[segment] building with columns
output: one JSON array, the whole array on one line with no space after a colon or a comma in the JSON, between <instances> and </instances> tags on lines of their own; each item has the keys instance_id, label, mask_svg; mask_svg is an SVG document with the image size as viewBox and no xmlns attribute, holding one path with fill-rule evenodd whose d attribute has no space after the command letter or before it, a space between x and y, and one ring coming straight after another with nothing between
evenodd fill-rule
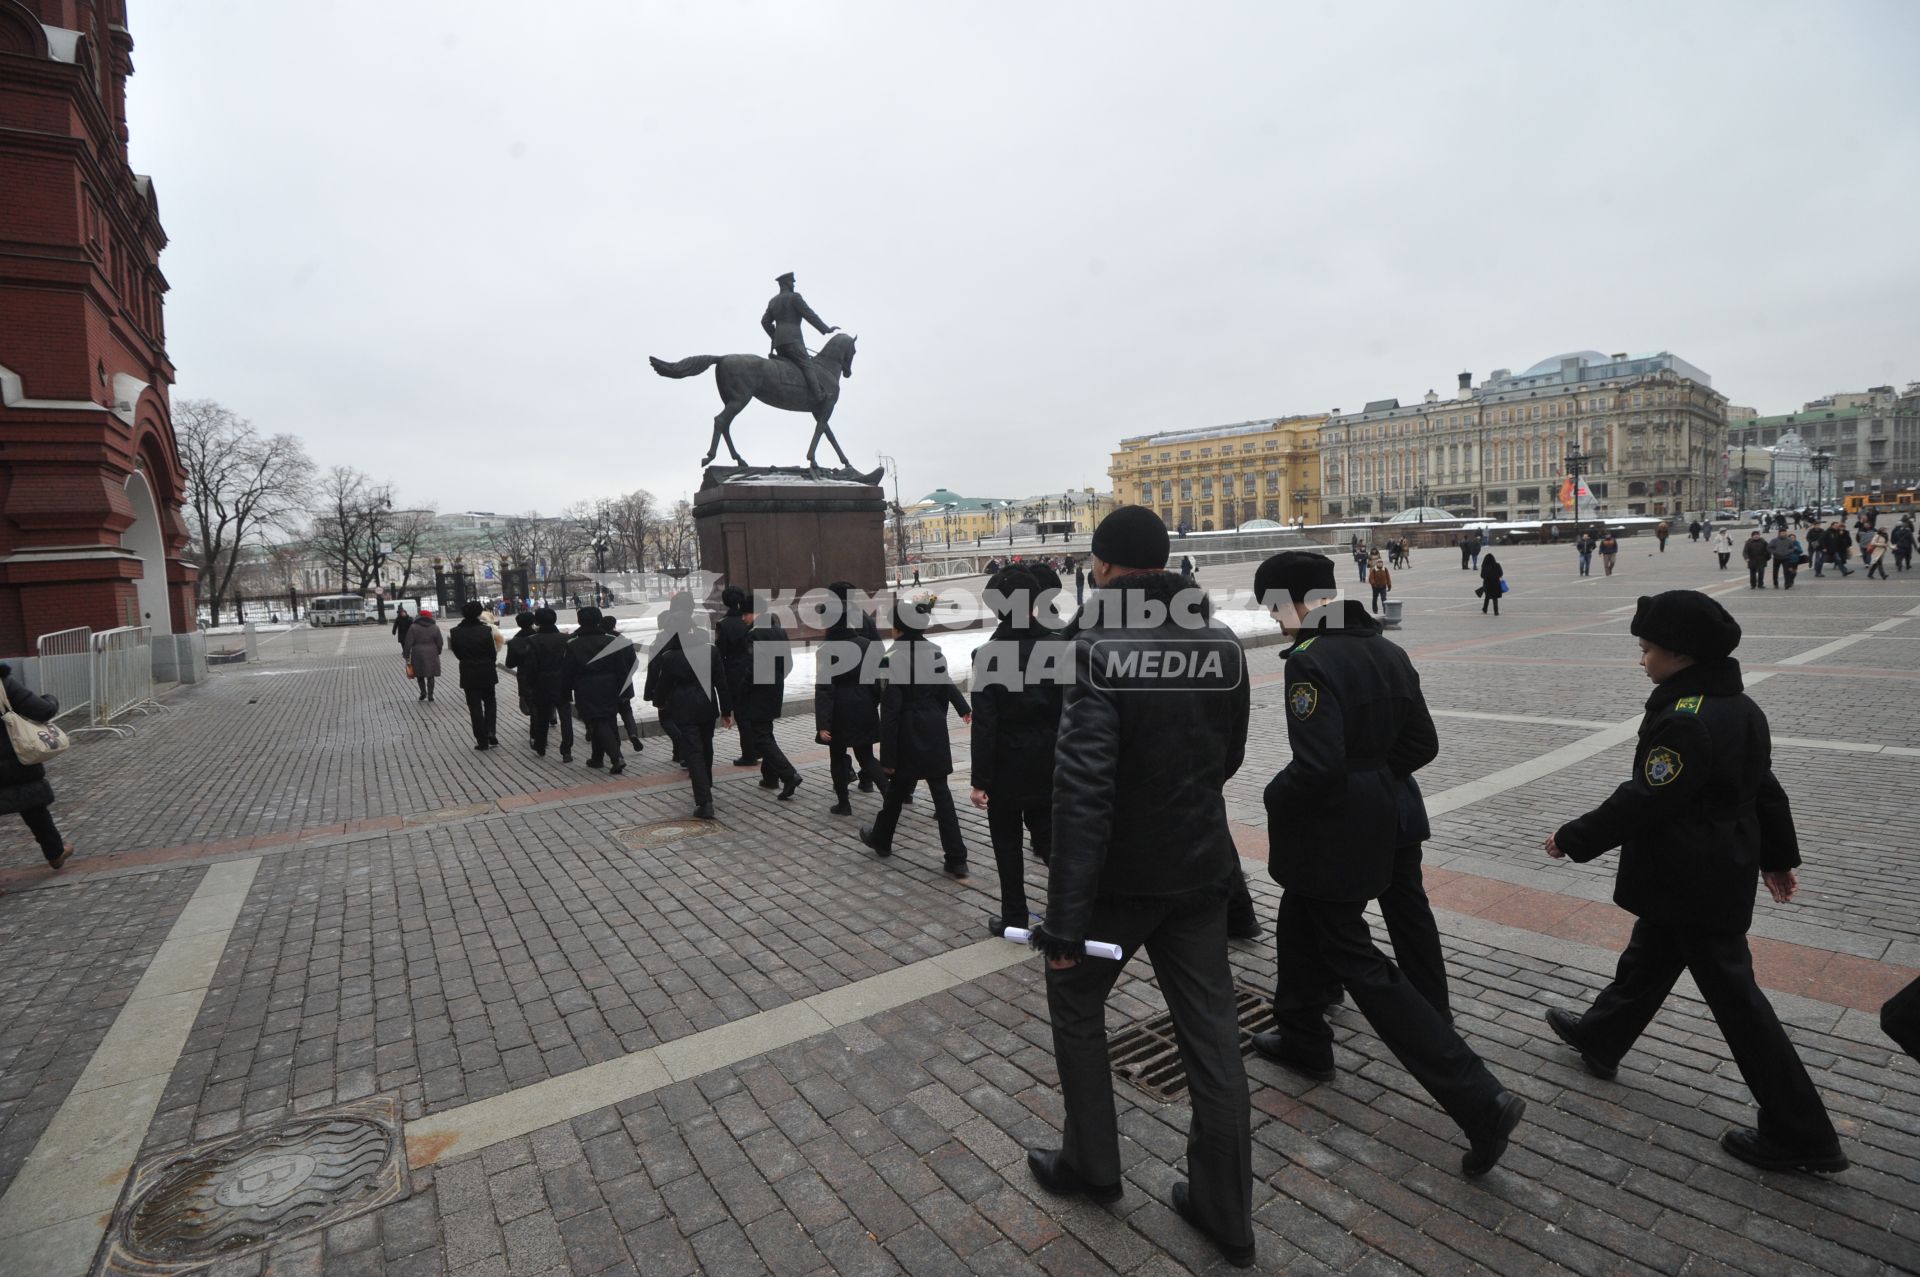
<instances>
[{"instance_id":1,"label":"building with columns","mask_svg":"<svg viewBox=\"0 0 1920 1277\"><path fill-rule=\"evenodd\" d=\"M1108 469L1116 503L1153 507L1169 527L1201 531L1233 529L1260 518L1282 524L1300 519L1313 524L1321 521L1321 427L1328 420L1324 413L1252 420L1228 425L1169 431L1122 439Z\"/></svg>"},{"instance_id":2,"label":"building with columns","mask_svg":"<svg viewBox=\"0 0 1920 1277\"><path fill-rule=\"evenodd\" d=\"M169 391L175 375L165 350L159 255L166 242L152 181L128 166L125 84L133 69L124 0L0 0L0 656L32 653L37 635L72 627L151 626L157 636L193 629L196 568L187 558L190 537L182 515L185 481L170 421Z\"/></svg>"},{"instance_id":3,"label":"building with columns","mask_svg":"<svg viewBox=\"0 0 1920 1277\"><path fill-rule=\"evenodd\" d=\"M1582 351L1546 359L1516 375L1501 368L1478 387L1462 372L1455 395L1446 400L1430 389L1420 402L1403 405L1397 398L1369 402L1361 412L1331 415L1321 433L1322 484L1327 521L1382 518L1415 506L1435 506L1463 516L1519 521L1571 516L1558 504L1570 444L1590 458L1582 469L1599 515L1616 517L1672 515L1711 508L1720 492L1728 406L1704 372L1668 352L1638 356Z\"/></svg>"},{"instance_id":4,"label":"building with columns","mask_svg":"<svg viewBox=\"0 0 1920 1277\"><path fill-rule=\"evenodd\" d=\"M1808 450L1831 457L1824 482L1826 499L1857 493L1881 499L1912 488L1920 479L1920 383L1913 383L1902 396L1890 385L1829 395L1807 402L1799 412L1739 419L1729 422L1728 447L1774 448L1790 434L1803 441Z\"/></svg>"}]
</instances>

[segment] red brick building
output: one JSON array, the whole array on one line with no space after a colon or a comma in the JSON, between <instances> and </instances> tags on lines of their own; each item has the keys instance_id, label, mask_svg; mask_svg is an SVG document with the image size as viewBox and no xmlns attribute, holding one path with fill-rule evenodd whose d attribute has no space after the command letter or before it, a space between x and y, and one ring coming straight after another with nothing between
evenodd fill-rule
<instances>
[{"instance_id":1,"label":"red brick building","mask_svg":"<svg viewBox=\"0 0 1920 1277\"><path fill-rule=\"evenodd\" d=\"M166 242L151 181L128 166L124 89L132 64L124 0L0 0L0 656L31 653L37 635L73 626L152 625L157 636L193 628L196 568L184 558L190 541L181 511L185 483L170 420L169 391L175 375L164 348L160 253Z\"/></svg>"}]
</instances>

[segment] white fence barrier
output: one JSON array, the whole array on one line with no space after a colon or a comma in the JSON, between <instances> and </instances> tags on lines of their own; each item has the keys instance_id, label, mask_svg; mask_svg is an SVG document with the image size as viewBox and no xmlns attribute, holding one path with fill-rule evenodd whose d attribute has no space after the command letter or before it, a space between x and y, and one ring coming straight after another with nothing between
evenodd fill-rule
<instances>
[{"instance_id":1,"label":"white fence barrier","mask_svg":"<svg viewBox=\"0 0 1920 1277\"><path fill-rule=\"evenodd\" d=\"M162 708L153 697L153 660L151 627L119 627L92 635L94 726L129 734L131 729L112 721L136 710L146 712Z\"/></svg>"},{"instance_id":2,"label":"white fence barrier","mask_svg":"<svg viewBox=\"0 0 1920 1277\"><path fill-rule=\"evenodd\" d=\"M56 698L61 710L54 721L80 715L73 730L81 730L92 724L94 711L92 677L91 627L77 627L40 636L37 641L38 679L41 691Z\"/></svg>"}]
</instances>

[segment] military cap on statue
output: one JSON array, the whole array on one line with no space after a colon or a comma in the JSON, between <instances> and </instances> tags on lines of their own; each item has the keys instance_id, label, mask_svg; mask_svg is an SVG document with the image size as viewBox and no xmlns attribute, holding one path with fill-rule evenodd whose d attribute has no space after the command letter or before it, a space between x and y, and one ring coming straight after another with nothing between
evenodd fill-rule
<instances>
[{"instance_id":1,"label":"military cap on statue","mask_svg":"<svg viewBox=\"0 0 1920 1277\"><path fill-rule=\"evenodd\" d=\"M776 283L784 285L795 283L795 276L793 272L786 272L776 277Z\"/></svg>"}]
</instances>

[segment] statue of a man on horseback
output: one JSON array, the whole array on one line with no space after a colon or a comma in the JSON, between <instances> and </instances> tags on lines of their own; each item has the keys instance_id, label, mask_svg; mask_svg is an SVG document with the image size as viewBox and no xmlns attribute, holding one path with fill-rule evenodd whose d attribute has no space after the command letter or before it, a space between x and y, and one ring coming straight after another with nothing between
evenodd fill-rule
<instances>
[{"instance_id":1,"label":"statue of a man on horseback","mask_svg":"<svg viewBox=\"0 0 1920 1277\"><path fill-rule=\"evenodd\" d=\"M723 441L738 466L747 466L732 442L730 428L733 419L754 399L783 410L811 413L815 420L815 430L807 450L807 470L817 475L816 449L822 437L833 447L845 475L876 483L880 471L857 474L827 424L838 401L841 379L850 378L856 338L824 323L795 289L792 272L777 277L782 290L770 301L760 323L773 343L773 358L744 354L695 356L670 362L651 356L649 362L659 376L682 379L716 368L716 386L724 405L714 419L712 439L701 465L712 463ZM803 338L807 322L828 338L817 355L808 356Z\"/></svg>"}]
</instances>

